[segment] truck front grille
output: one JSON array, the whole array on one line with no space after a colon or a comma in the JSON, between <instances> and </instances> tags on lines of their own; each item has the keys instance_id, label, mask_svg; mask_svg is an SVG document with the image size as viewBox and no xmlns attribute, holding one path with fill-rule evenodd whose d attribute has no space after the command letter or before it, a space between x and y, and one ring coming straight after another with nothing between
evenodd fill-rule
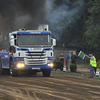
<instances>
[{"instance_id":1,"label":"truck front grille","mask_svg":"<svg viewBox=\"0 0 100 100\"><path fill-rule=\"evenodd\" d=\"M46 53L44 52L26 52L25 54L25 58L24 58L26 66L27 65L42 65L46 64L47 60L46 57Z\"/></svg>"}]
</instances>

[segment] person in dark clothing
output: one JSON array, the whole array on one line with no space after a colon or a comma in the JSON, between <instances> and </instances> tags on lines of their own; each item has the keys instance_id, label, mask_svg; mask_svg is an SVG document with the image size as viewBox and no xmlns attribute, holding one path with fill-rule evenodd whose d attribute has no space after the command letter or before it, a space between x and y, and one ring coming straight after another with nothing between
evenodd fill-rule
<instances>
[{"instance_id":1,"label":"person in dark clothing","mask_svg":"<svg viewBox=\"0 0 100 100\"><path fill-rule=\"evenodd\" d=\"M60 62L62 63L61 70L63 70L64 62L64 56L62 52L61 55L59 57Z\"/></svg>"},{"instance_id":2,"label":"person in dark clothing","mask_svg":"<svg viewBox=\"0 0 100 100\"><path fill-rule=\"evenodd\" d=\"M59 58L61 62L64 62L64 56L62 52Z\"/></svg>"},{"instance_id":3,"label":"person in dark clothing","mask_svg":"<svg viewBox=\"0 0 100 100\"><path fill-rule=\"evenodd\" d=\"M73 55L71 57L71 63L72 63L76 64L76 59L78 58L75 54L75 52L73 52Z\"/></svg>"}]
</instances>

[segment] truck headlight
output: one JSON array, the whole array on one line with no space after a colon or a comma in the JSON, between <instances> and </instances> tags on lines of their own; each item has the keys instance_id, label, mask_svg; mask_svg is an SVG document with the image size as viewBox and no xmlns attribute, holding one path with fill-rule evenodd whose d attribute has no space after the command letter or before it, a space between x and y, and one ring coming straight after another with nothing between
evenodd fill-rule
<instances>
[{"instance_id":1,"label":"truck headlight","mask_svg":"<svg viewBox=\"0 0 100 100\"><path fill-rule=\"evenodd\" d=\"M21 68L25 67L25 65L23 61L17 61L17 68Z\"/></svg>"},{"instance_id":2,"label":"truck headlight","mask_svg":"<svg viewBox=\"0 0 100 100\"><path fill-rule=\"evenodd\" d=\"M53 67L55 65L53 63L49 63L48 66Z\"/></svg>"}]
</instances>

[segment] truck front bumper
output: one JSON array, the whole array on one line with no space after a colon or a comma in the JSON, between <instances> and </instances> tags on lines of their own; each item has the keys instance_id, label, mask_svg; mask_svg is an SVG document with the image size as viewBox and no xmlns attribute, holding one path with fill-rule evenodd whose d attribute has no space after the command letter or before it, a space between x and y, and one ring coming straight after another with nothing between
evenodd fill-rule
<instances>
[{"instance_id":1,"label":"truck front bumper","mask_svg":"<svg viewBox=\"0 0 100 100\"><path fill-rule=\"evenodd\" d=\"M52 71L53 67L51 67L46 64L47 65L26 65L22 68L19 68L15 66L14 69L19 70L36 70L40 71L46 69L51 69Z\"/></svg>"}]
</instances>

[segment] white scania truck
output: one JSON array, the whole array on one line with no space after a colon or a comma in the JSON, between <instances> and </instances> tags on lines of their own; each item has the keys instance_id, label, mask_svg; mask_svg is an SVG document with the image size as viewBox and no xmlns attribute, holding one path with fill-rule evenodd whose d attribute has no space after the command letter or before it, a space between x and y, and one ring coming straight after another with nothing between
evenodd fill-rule
<instances>
[{"instance_id":1,"label":"white scania truck","mask_svg":"<svg viewBox=\"0 0 100 100\"><path fill-rule=\"evenodd\" d=\"M26 71L24 72L31 71L35 76L37 72L42 72L44 77L49 77L53 68L52 60L53 56L53 48L56 44L56 40L52 38L51 37L51 33L48 29L48 25L42 25L36 30L29 30L21 29L18 31L16 31L9 33L9 52L7 51L0 51L0 74L2 74L5 69L9 69L9 73L13 75L11 76L15 76L19 74L17 73L20 71Z\"/></svg>"}]
</instances>

